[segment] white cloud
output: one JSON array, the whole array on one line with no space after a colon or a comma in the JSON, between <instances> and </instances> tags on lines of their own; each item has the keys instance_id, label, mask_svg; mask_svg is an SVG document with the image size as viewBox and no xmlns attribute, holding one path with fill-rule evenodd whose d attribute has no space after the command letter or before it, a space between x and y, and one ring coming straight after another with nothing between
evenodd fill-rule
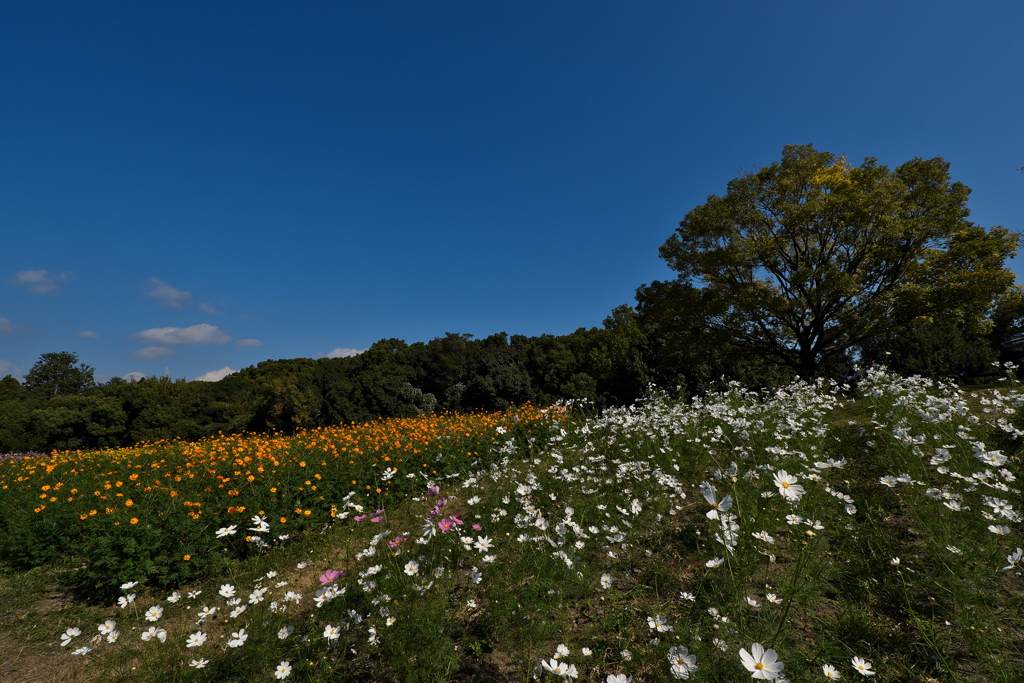
<instances>
[{"instance_id":1,"label":"white cloud","mask_svg":"<svg viewBox=\"0 0 1024 683\"><path fill-rule=\"evenodd\" d=\"M132 352L131 356L144 360L153 360L168 356L174 353L171 349L157 346L149 346Z\"/></svg>"},{"instance_id":2,"label":"white cloud","mask_svg":"<svg viewBox=\"0 0 1024 683\"><path fill-rule=\"evenodd\" d=\"M61 283L67 281L72 277L72 273L64 272L57 274L51 273L46 270L30 270L26 271L19 271L13 279L12 282L17 285L25 287L30 292L38 294L44 294L59 289Z\"/></svg>"},{"instance_id":3,"label":"white cloud","mask_svg":"<svg viewBox=\"0 0 1024 683\"><path fill-rule=\"evenodd\" d=\"M361 350L339 347L326 354L318 354L318 357L337 358L356 356L366 350L365 349Z\"/></svg>"},{"instance_id":4,"label":"white cloud","mask_svg":"<svg viewBox=\"0 0 1024 683\"><path fill-rule=\"evenodd\" d=\"M180 290L167 283L156 278L150 278L149 282L153 288L146 294L163 302L163 306L174 308L182 308L183 306L191 303L192 297L191 292Z\"/></svg>"},{"instance_id":5,"label":"white cloud","mask_svg":"<svg viewBox=\"0 0 1024 683\"><path fill-rule=\"evenodd\" d=\"M178 345L211 344L223 344L231 341L231 337L215 326L203 323L183 328L174 327L156 328L147 329L132 336L136 339L145 343Z\"/></svg>"},{"instance_id":6,"label":"white cloud","mask_svg":"<svg viewBox=\"0 0 1024 683\"><path fill-rule=\"evenodd\" d=\"M260 340L252 338L245 339L240 339L235 342L236 345L242 347L255 347L262 346L262 342Z\"/></svg>"},{"instance_id":7,"label":"white cloud","mask_svg":"<svg viewBox=\"0 0 1024 683\"><path fill-rule=\"evenodd\" d=\"M21 369L9 361L0 359L0 379L8 374L17 376L21 374Z\"/></svg>"},{"instance_id":8,"label":"white cloud","mask_svg":"<svg viewBox=\"0 0 1024 683\"><path fill-rule=\"evenodd\" d=\"M229 375L236 373L238 371L231 369L228 365L219 370L211 371L197 377L192 381L216 382Z\"/></svg>"},{"instance_id":9,"label":"white cloud","mask_svg":"<svg viewBox=\"0 0 1024 683\"><path fill-rule=\"evenodd\" d=\"M28 329L23 325L11 322L9 319L0 317L0 335L9 335L15 333L28 331Z\"/></svg>"},{"instance_id":10,"label":"white cloud","mask_svg":"<svg viewBox=\"0 0 1024 683\"><path fill-rule=\"evenodd\" d=\"M211 304L204 302L202 302L197 305L203 312L211 314L217 314L221 312L215 307Z\"/></svg>"},{"instance_id":11,"label":"white cloud","mask_svg":"<svg viewBox=\"0 0 1024 683\"><path fill-rule=\"evenodd\" d=\"M81 331L74 333L79 337L85 339L98 339L99 335L96 333L91 331L85 330L86 331Z\"/></svg>"},{"instance_id":12,"label":"white cloud","mask_svg":"<svg viewBox=\"0 0 1024 683\"><path fill-rule=\"evenodd\" d=\"M126 374L121 378L125 380L131 382L142 380L146 377L145 373L134 371Z\"/></svg>"}]
</instances>

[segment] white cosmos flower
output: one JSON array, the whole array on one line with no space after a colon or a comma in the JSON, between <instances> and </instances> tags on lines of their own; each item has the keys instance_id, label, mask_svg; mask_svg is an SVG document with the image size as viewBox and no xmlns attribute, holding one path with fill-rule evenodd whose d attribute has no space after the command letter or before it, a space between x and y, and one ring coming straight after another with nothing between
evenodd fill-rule
<instances>
[{"instance_id":1,"label":"white cosmos flower","mask_svg":"<svg viewBox=\"0 0 1024 683\"><path fill-rule=\"evenodd\" d=\"M871 676L877 673L871 670L872 664L869 662L859 657L853 657L852 664L856 671L864 676Z\"/></svg>"},{"instance_id":2,"label":"white cosmos flower","mask_svg":"<svg viewBox=\"0 0 1024 683\"><path fill-rule=\"evenodd\" d=\"M766 649L759 643L753 643L749 654L745 648L740 649L740 655L741 661L746 669L751 672L754 679L773 680L778 679L784 666L783 663L777 661L777 653L772 649Z\"/></svg>"},{"instance_id":3,"label":"white cosmos flower","mask_svg":"<svg viewBox=\"0 0 1024 683\"><path fill-rule=\"evenodd\" d=\"M730 495L725 496L721 501L717 501L717 492L714 487L707 484L701 484L701 492L706 501L714 508L705 515L711 519L717 519L720 512L728 511L732 507L733 500Z\"/></svg>"},{"instance_id":4,"label":"white cosmos flower","mask_svg":"<svg viewBox=\"0 0 1024 683\"><path fill-rule=\"evenodd\" d=\"M805 488L797 484L798 479L788 473L784 470L778 470L774 476L775 483L779 490L779 493L782 497L791 502L797 502L805 494Z\"/></svg>"},{"instance_id":5,"label":"white cosmos flower","mask_svg":"<svg viewBox=\"0 0 1024 683\"><path fill-rule=\"evenodd\" d=\"M150 626L141 633L141 640L148 642L154 638L158 638L161 642L165 642L167 636L166 631L155 626Z\"/></svg>"},{"instance_id":6,"label":"white cosmos flower","mask_svg":"<svg viewBox=\"0 0 1024 683\"><path fill-rule=\"evenodd\" d=\"M275 676L278 680L282 680L286 678L291 674L292 668L289 661L282 661L275 670Z\"/></svg>"},{"instance_id":7,"label":"white cosmos flower","mask_svg":"<svg viewBox=\"0 0 1024 683\"><path fill-rule=\"evenodd\" d=\"M672 630L672 626L667 623L661 615L648 616L648 627L657 632L664 632Z\"/></svg>"},{"instance_id":8,"label":"white cosmos flower","mask_svg":"<svg viewBox=\"0 0 1024 683\"><path fill-rule=\"evenodd\" d=\"M145 620L153 622L158 620L162 617L164 610L160 605L154 605L147 610L145 614Z\"/></svg>"},{"instance_id":9,"label":"white cosmos flower","mask_svg":"<svg viewBox=\"0 0 1024 683\"><path fill-rule=\"evenodd\" d=\"M410 576L415 576L418 572L419 566L418 562L414 561L409 561L404 568L404 573Z\"/></svg>"},{"instance_id":10,"label":"white cosmos flower","mask_svg":"<svg viewBox=\"0 0 1024 683\"><path fill-rule=\"evenodd\" d=\"M207 635L204 632L200 631L189 635L186 644L186 646L190 648L200 646L205 643L207 639Z\"/></svg>"},{"instance_id":11,"label":"white cosmos flower","mask_svg":"<svg viewBox=\"0 0 1024 683\"><path fill-rule=\"evenodd\" d=\"M1014 552L1007 556L1008 566L1002 568L998 571L1003 572L1011 570L1024 558L1024 549L1017 547Z\"/></svg>"},{"instance_id":12,"label":"white cosmos flower","mask_svg":"<svg viewBox=\"0 0 1024 683\"><path fill-rule=\"evenodd\" d=\"M720 566L724 562L724 558L716 557L706 562L706 566L710 568L716 568Z\"/></svg>"},{"instance_id":13,"label":"white cosmos flower","mask_svg":"<svg viewBox=\"0 0 1024 683\"><path fill-rule=\"evenodd\" d=\"M574 678L578 677L578 671L575 666L561 661L553 657L550 661L541 660L543 668L561 677Z\"/></svg>"},{"instance_id":14,"label":"white cosmos flower","mask_svg":"<svg viewBox=\"0 0 1024 683\"><path fill-rule=\"evenodd\" d=\"M668 659L673 669L672 675L676 678L688 678L690 673L697 668L695 655L690 654L686 646L676 646L670 647L668 654ZM677 668L681 670L676 671Z\"/></svg>"},{"instance_id":15,"label":"white cosmos flower","mask_svg":"<svg viewBox=\"0 0 1024 683\"><path fill-rule=\"evenodd\" d=\"M244 627L238 631L231 634L233 638L227 642L228 646L232 648L236 648L242 646L248 638L248 634L246 633Z\"/></svg>"},{"instance_id":16,"label":"white cosmos flower","mask_svg":"<svg viewBox=\"0 0 1024 683\"><path fill-rule=\"evenodd\" d=\"M219 594L220 595L226 598L232 598L235 594L236 590L234 586L230 584L225 584L220 587Z\"/></svg>"},{"instance_id":17,"label":"white cosmos flower","mask_svg":"<svg viewBox=\"0 0 1024 683\"><path fill-rule=\"evenodd\" d=\"M62 636L62 641L61 646L63 647L68 645L74 637L76 637L81 634L81 629L77 627L71 627L66 630Z\"/></svg>"}]
</instances>

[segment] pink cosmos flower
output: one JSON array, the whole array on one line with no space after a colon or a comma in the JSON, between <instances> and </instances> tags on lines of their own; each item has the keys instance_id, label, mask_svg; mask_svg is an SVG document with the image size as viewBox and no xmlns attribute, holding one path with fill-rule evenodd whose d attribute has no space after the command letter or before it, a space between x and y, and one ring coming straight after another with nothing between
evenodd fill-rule
<instances>
[{"instance_id":1,"label":"pink cosmos flower","mask_svg":"<svg viewBox=\"0 0 1024 683\"><path fill-rule=\"evenodd\" d=\"M344 571L332 570L326 570L319 578L322 585L327 585L333 582L339 577L344 574Z\"/></svg>"},{"instance_id":2,"label":"pink cosmos flower","mask_svg":"<svg viewBox=\"0 0 1024 683\"><path fill-rule=\"evenodd\" d=\"M460 519L459 519L457 514L452 514L450 517L451 521L457 525L464 525L464 522Z\"/></svg>"},{"instance_id":3,"label":"pink cosmos flower","mask_svg":"<svg viewBox=\"0 0 1024 683\"><path fill-rule=\"evenodd\" d=\"M393 539L388 541L389 548L394 548L403 542L407 540L407 537L398 536Z\"/></svg>"},{"instance_id":4,"label":"pink cosmos flower","mask_svg":"<svg viewBox=\"0 0 1024 683\"><path fill-rule=\"evenodd\" d=\"M482 530L482 526L478 524L473 524L472 527L473 530L480 531Z\"/></svg>"},{"instance_id":5,"label":"pink cosmos flower","mask_svg":"<svg viewBox=\"0 0 1024 683\"><path fill-rule=\"evenodd\" d=\"M447 518L442 518L438 523L438 527L441 533L446 533L453 528L454 525L451 519Z\"/></svg>"},{"instance_id":6,"label":"pink cosmos flower","mask_svg":"<svg viewBox=\"0 0 1024 683\"><path fill-rule=\"evenodd\" d=\"M355 521L364 521L367 517L367 515L360 515L358 516L353 517L354 522Z\"/></svg>"},{"instance_id":7,"label":"pink cosmos flower","mask_svg":"<svg viewBox=\"0 0 1024 683\"><path fill-rule=\"evenodd\" d=\"M428 497L432 497L438 495L440 490L438 486L432 486L427 488L426 494Z\"/></svg>"}]
</instances>

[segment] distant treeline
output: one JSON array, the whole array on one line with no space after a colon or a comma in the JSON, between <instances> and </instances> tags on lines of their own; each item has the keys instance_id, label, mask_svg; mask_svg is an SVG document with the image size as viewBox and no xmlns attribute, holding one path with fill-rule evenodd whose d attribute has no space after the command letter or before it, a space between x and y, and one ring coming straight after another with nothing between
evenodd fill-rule
<instances>
[{"instance_id":1,"label":"distant treeline","mask_svg":"<svg viewBox=\"0 0 1024 683\"><path fill-rule=\"evenodd\" d=\"M635 309L626 305L615 309L600 328L581 329L564 336L545 335L530 337L500 333L479 340L465 334L450 333L423 344L385 338L356 356L340 358L268 360L211 383L158 377L129 381L117 377L99 386L92 381L92 370L69 352L45 354L22 382L9 375L0 381L0 453L114 447L171 438L194 439L219 433L280 431L289 433L301 429L437 411L497 410L526 403L549 404L561 399L584 399L596 408L632 403L654 386L691 396L732 379L757 388L791 381L793 372L731 348L725 343L679 324L652 296ZM1001 343L1020 319L1015 310L986 337L962 335L954 323L924 320L880 338L861 355L881 359L896 371L937 376L975 376L999 356ZM834 377L843 378L848 366L826 369Z\"/></svg>"}]
</instances>

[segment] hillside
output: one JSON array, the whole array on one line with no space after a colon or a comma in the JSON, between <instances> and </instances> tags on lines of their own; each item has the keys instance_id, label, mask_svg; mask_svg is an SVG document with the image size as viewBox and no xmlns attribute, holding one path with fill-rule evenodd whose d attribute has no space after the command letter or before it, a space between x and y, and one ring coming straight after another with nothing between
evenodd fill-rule
<instances>
[{"instance_id":1,"label":"hillside","mask_svg":"<svg viewBox=\"0 0 1024 683\"><path fill-rule=\"evenodd\" d=\"M1015 388L979 392L876 372L862 384L856 400L821 382L755 394L736 387L686 403L659 396L589 418L570 411L490 418L421 449L401 426L373 452L347 458L367 467L354 486L336 476L321 506L297 506L288 516L250 502L241 513L229 512L230 482L203 485L202 524L188 527L205 549L181 562L209 564L180 585L142 562L86 568L83 557L45 558L37 571L7 559L0 596L11 607L2 620L5 680L29 680L40 671L53 680L212 681L247 680L511 681L572 679L744 681L754 677L806 681L872 675L876 681L1013 681L1024 661L1024 582L1021 577L1020 409L1024 394ZM127 465L191 466L246 481L244 447L211 440L207 446L153 445L146 464L100 452L80 455L113 481L132 481ZM45 486L56 459L0 463L3 486ZM312 451L329 452L319 441L306 436L286 453L289 462L313 464ZM6 542L52 504L42 512L4 510ZM83 601L83 573L109 594L98 605ZM198 463L202 454L238 466L231 474ZM32 669L18 664L14 652L29 653ZM253 442L252 464L270 452ZM75 486L76 466L60 490Z\"/></svg>"}]
</instances>

